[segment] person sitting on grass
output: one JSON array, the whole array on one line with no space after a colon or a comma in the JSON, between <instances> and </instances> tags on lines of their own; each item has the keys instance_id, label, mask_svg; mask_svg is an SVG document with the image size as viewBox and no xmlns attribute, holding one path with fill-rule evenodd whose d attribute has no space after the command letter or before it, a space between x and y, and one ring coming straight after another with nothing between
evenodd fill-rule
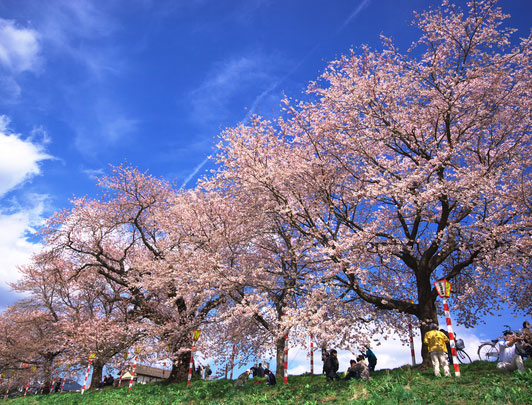
<instances>
[{"instance_id":1,"label":"person sitting on grass","mask_svg":"<svg viewBox=\"0 0 532 405\"><path fill-rule=\"evenodd\" d=\"M276 385L276 378L274 373L270 370L268 370L267 375L267 385Z\"/></svg>"},{"instance_id":2,"label":"person sitting on grass","mask_svg":"<svg viewBox=\"0 0 532 405\"><path fill-rule=\"evenodd\" d=\"M444 371L444 376L450 376L449 365L447 359L447 343L449 340L446 335L438 330L438 326L434 324L429 325L429 331L425 335L423 341L427 346L430 358L432 362L434 373L436 377L440 377L440 366L442 366Z\"/></svg>"},{"instance_id":3,"label":"person sitting on grass","mask_svg":"<svg viewBox=\"0 0 532 405\"><path fill-rule=\"evenodd\" d=\"M504 372L508 374L513 371L517 370L524 371L524 366L522 357L516 351L516 342L520 342L522 339L514 334L510 330L506 330L503 334L503 338L497 344L497 348L499 351L499 358L497 366L497 369Z\"/></svg>"},{"instance_id":4,"label":"person sitting on grass","mask_svg":"<svg viewBox=\"0 0 532 405\"><path fill-rule=\"evenodd\" d=\"M346 375L343 379L344 380L356 379L360 379L360 377L359 373L355 370L356 360L350 360L350 366L347 370Z\"/></svg>"},{"instance_id":5,"label":"person sitting on grass","mask_svg":"<svg viewBox=\"0 0 532 405\"><path fill-rule=\"evenodd\" d=\"M370 378L370 370L365 360L365 356L364 355L360 355L357 357L357 361L354 367L354 371L358 374L360 379L365 380L369 380Z\"/></svg>"},{"instance_id":6,"label":"person sitting on grass","mask_svg":"<svg viewBox=\"0 0 532 405\"><path fill-rule=\"evenodd\" d=\"M332 349L327 356L323 367L326 375L327 381L332 381L333 379L338 380L339 380L339 376L337 375L338 367L339 369L339 364L337 356L337 351L334 349Z\"/></svg>"},{"instance_id":7,"label":"person sitting on grass","mask_svg":"<svg viewBox=\"0 0 532 405\"><path fill-rule=\"evenodd\" d=\"M235 383L237 385L244 385L249 380L250 370L248 369L238 377Z\"/></svg>"}]
</instances>

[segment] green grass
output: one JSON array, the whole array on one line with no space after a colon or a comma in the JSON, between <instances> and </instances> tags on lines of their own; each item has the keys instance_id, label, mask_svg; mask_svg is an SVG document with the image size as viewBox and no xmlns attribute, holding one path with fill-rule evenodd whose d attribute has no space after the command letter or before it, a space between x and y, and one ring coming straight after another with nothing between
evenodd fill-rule
<instances>
[{"instance_id":1,"label":"green grass","mask_svg":"<svg viewBox=\"0 0 532 405\"><path fill-rule=\"evenodd\" d=\"M273 387L251 380L245 386L239 387L227 380L209 381L194 380L188 389L185 383L169 385L154 384L136 385L129 393L127 386L119 389L105 389L97 392L52 394L13 399L5 403L12 405L27 404L154 404L290 404L379 404L532 404L532 359L525 362L526 371L522 373L515 372L509 376L496 372L495 363L479 362L461 366L462 377L434 377L431 369L404 367L391 370L384 370L376 372L370 381L342 381L327 383L322 375L306 375L289 377L289 385L279 384Z\"/></svg>"}]
</instances>

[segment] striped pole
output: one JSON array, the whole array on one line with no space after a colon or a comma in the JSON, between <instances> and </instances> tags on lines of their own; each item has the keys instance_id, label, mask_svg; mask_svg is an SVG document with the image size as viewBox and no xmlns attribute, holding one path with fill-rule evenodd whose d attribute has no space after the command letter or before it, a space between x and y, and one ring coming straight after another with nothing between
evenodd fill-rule
<instances>
[{"instance_id":1,"label":"striped pole","mask_svg":"<svg viewBox=\"0 0 532 405\"><path fill-rule=\"evenodd\" d=\"M235 345L233 345L232 348L231 363L230 376L230 380L234 379L233 378L234 359L235 353Z\"/></svg>"},{"instance_id":2,"label":"striped pole","mask_svg":"<svg viewBox=\"0 0 532 405\"><path fill-rule=\"evenodd\" d=\"M288 333L285 333L285 340L284 359L284 384L286 384L289 382L287 381L288 375Z\"/></svg>"},{"instance_id":3,"label":"striped pole","mask_svg":"<svg viewBox=\"0 0 532 405\"><path fill-rule=\"evenodd\" d=\"M53 393L54 391L54 386L56 379L56 378L55 376L52 380L50 389L50 393Z\"/></svg>"},{"instance_id":4,"label":"striped pole","mask_svg":"<svg viewBox=\"0 0 532 405\"><path fill-rule=\"evenodd\" d=\"M25 398L27 395L27 394L29 387L31 379L29 379L25 387L24 396Z\"/></svg>"},{"instance_id":5,"label":"striped pole","mask_svg":"<svg viewBox=\"0 0 532 405\"><path fill-rule=\"evenodd\" d=\"M130 379L128 391L129 391L132 389L133 381L135 376L135 372L138 359L138 347L137 349L137 355L135 355L132 367L131 377Z\"/></svg>"},{"instance_id":6,"label":"striped pole","mask_svg":"<svg viewBox=\"0 0 532 405\"><path fill-rule=\"evenodd\" d=\"M200 330L194 330L193 332L192 339L191 360L190 358L189 372L187 384L187 388L189 386L191 381L194 358L194 356L193 358L196 349L195 345L198 340L200 336L201 332Z\"/></svg>"},{"instance_id":7,"label":"striped pole","mask_svg":"<svg viewBox=\"0 0 532 405\"><path fill-rule=\"evenodd\" d=\"M9 384L10 382L9 375L6 380L6 384L7 386L6 391L4 396L4 400L8 400L7 399L9 392ZM2 379L3 379L5 375L3 372L2 375L1 373Z\"/></svg>"},{"instance_id":8,"label":"striped pole","mask_svg":"<svg viewBox=\"0 0 532 405\"><path fill-rule=\"evenodd\" d=\"M81 394L83 394L86 389L86 384L90 370L90 369L92 362L92 361L95 356L96 355L92 354L89 357L89 361L85 376L84 381L83 388L82 386Z\"/></svg>"},{"instance_id":9,"label":"striped pole","mask_svg":"<svg viewBox=\"0 0 532 405\"><path fill-rule=\"evenodd\" d=\"M456 377L460 377L460 373L459 364L457 356L455 341L454 335L452 327L448 304L447 302L447 298L442 298L443 302L445 317L446 315L446 320L449 337L454 368L455 374Z\"/></svg>"},{"instance_id":10,"label":"striped pole","mask_svg":"<svg viewBox=\"0 0 532 405\"><path fill-rule=\"evenodd\" d=\"M416 364L415 354L414 345L413 334L412 325L410 322L408 323L409 335L410 345L412 362L412 366L415 366Z\"/></svg>"},{"instance_id":11,"label":"striped pole","mask_svg":"<svg viewBox=\"0 0 532 405\"><path fill-rule=\"evenodd\" d=\"M191 356L189 366L189 370L187 384L187 388L190 384L192 375L194 358L195 346L193 343L191 351Z\"/></svg>"},{"instance_id":12,"label":"striped pole","mask_svg":"<svg viewBox=\"0 0 532 405\"><path fill-rule=\"evenodd\" d=\"M313 355L314 351L313 334L311 334L310 337L310 373L313 374L314 374L314 359Z\"/></svg>"},{"instance_id":13,"label":"striped pole","mask_svg":"<svg viewBox=\"0 0 532 405\"><path fill-rule=\"evenodd\" d=\"M66 381L68 374L65 374L65 375L62 382L60 390L60 394L61 393L63 392Z\"/></svg>"}]
</instances>

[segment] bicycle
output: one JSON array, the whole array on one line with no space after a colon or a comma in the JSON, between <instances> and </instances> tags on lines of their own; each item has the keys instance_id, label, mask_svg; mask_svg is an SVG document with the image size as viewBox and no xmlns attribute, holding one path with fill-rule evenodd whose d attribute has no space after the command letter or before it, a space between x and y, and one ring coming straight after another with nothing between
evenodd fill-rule
<instances>
[{"instance_id":1,"label":"bicycle","mask_svg":"<svg viewBox=\"0 0 532 405\"><path fill-rule=\"evenodd\" d=\"M456 342L456 351L458 360L461 364L470 363L472 362L470 357L465 350L465 345L463 340L461 339L457 339Z\"/></svg>"},{"instance_id":2,"label":"bicycle","mask_svg":"<svg viewBox=\"0 0 532 405\"><path fill-rule=\"evenodd\" d=\"M477 352L479 359L485 361L489 361L493 362L498 360L499 356L499 352L497 346L498 339L494 339L487 342L481 342Z\"/></svg>"}]
</instances>

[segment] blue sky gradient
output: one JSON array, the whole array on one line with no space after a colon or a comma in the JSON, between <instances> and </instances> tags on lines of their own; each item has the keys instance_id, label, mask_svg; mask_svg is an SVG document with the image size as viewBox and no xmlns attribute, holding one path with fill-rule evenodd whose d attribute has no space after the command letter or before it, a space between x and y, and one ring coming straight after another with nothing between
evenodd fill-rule
<instances>
[{"instance_id":1,"label":"blue sky gradient","mask_svg":"<svg viewBox=\"0 0 532 405\"><path fill-rule=\"evenodd\" d=\"M420 34L410 25L414 10L421 11L441 2L432 0L227 0L115 0L109 1L53 0L42 2L27 0L3 0L0 4L0 221L0 307L11 304L17 297L7 289L7 282L17 280L16 266L24 263L40 247L33 233L43 219L59 209L67 207L72 196L98 196L95 176L109 172L109 165L129 164L174 182L178 187L193 187L197 179L213 167L209 159L221 129L246 121L253 112L268 117L278 116L283 95L300 99L309 81L316 79L330 61L364 44L379 48L381 34L391 37L404 52ZM514 39L529 35L532 18L532 2L525 0L501 0L499 5L512 16L507 24L518 29ZM490 337L499 334L505 322L517 328L523 320L505 317L509 314L504 310L502 318L488 319L489 326L476 328L476 336Z\"/></svg>"}]
</instances>

